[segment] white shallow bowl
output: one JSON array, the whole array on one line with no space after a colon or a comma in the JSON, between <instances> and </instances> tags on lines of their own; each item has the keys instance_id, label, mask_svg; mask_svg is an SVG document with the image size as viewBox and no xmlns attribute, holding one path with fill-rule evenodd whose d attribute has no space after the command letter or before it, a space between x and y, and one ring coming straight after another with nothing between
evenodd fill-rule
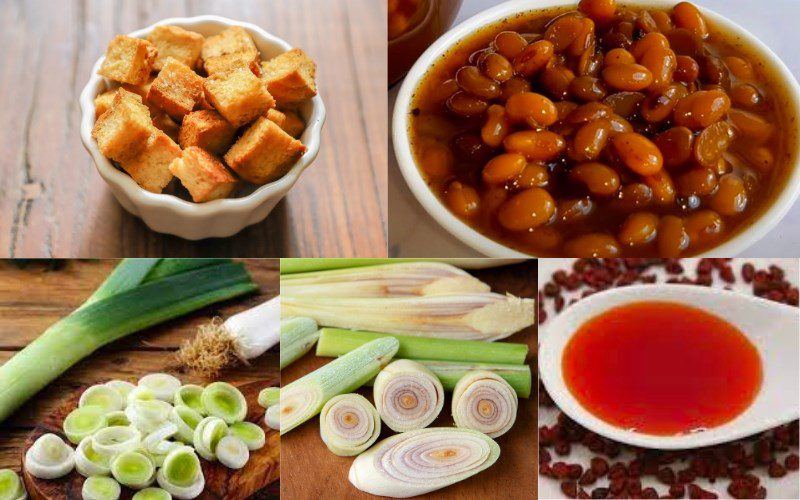
<instances>
[{"instance_id":1,"label":"white shallow bowl","mask_svg":"<svg viewBox=\"0 0 800 500\"><path fill-rule=\"evenodd\" d=\"M510 0L471 17L440 37L417 61L407 75L398 94L392 119L392 135L394 148L400 169L409 187L424 209L445 229L465 244L486 256L509 258L523 257L527 255L483 235L453 215L428 186L414 160L409 139L409 117L414 93L429 69L453 47L479 29L516 14L539 9L577 5L577 0ZM793 169L787 178L782 190L769 202L769 206L756 221L723 244L707 251L703 256L731 257L740 253L763 237L779 223L795 202L800 191L800 174L797 151L795 151L789 168ZM800 86L789 69L771 50L756 37L737 24L716 13L701 7L701 11L710 22L724 31L734 33L741 37L745 46L764 63L776 79L782 82L790 112L796 117L800 117ZM661 8L672 8L679 0L644 0L637 2L620 2ZM797 140L800 140L800 120L795 120Z\"/></svg>"},{"instance_id":2,"label":"white shallow bowl","mask_svg":"<svg viewBox=\"0 0 800 500\"><path fill-rule=\"evenodd\" d=\"M282 178L257 188L245 196L195 204L170 194L155 194L142 189L127 173L115 167L99 150L91 134L95 121L94 97L116 85L111 81L96 74L105 57L101 57L94 65L90 79L79 96L82 114L81 127L82 142L91 155L99 173L109 186L115 197L128 212L140 218L154 231L175 235L190 240L232 236L248 226L262 221L293 186L303 172L313 161L319 152L321 131L325 118L325 108L322 98L318 95L303 104L299 110L307 126L300 139L308 150ZM217 16L199 16L188 18L169 18L128 35L144 39L156 25L175 25L208 37L233 26L240 26L250 33L264 60L272 58L293 48L289 43L266 32L258 26Z\"/></svg>"}]
</instances>

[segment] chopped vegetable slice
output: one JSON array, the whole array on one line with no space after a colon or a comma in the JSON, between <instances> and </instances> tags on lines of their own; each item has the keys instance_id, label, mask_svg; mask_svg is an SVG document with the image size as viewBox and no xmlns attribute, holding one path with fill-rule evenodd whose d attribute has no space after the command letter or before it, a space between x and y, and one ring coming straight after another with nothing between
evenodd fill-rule
<instances>
[{"instance_id":1,"label":"chopped vegetable slice","mask_svg":"<svg viewBox=\"0 0 800 500\"><path fill-rule=\"evenodd\" d=\"M203 406L210 416L215 416L221 418L224 422L229 424L245 420L247 412L247 403L243 394L235 387L230 384L223 382L214 382L206 387L202 392L201 399Z\"/></svg>"},{"instance_id":2,"label":"chopped vegetable slice","mask_svg":"<svg viewBox=\"0 0 800 500\"><path fill-rule=\"evenodd\" d=\"M84 482L82 488L82 494L83 500L117 500L121 494L121 486L117 481L109 477L101 477L88 477Z\"/></svg>"},{"instance_id":3,"label":"chopped vegetable slice","mask_svg":"<svg viewBox=\"0 0 800 500\"><path fill-rule=\"evenodd\" d=\"M74 409L65 419L63 425L63 429L66 436L72 443L77 444L84 438L92 435L107 425L106 411L101 407L97 406L84 406Z\"/></svg>"},{"instance_id":4,"label":"chopped vegetable slice","mask_svg":"<svg viewBox=\"0 0 800 500\"><path fill-rule=\"evenodd\" d=\"M168 492L161 488L152 487L148 487L135 493L132 498L132 500L172 500L172 495Z\"/></svg>"},{"instance_id":5,"label":"chopped vegetable slice","mask_svg":"<svg viewBox=\"0 0 800 500\"><path fill-rule=\"evenodd\" d=\"M0 469L0 500L22 500L28 497L23 482L20 478L17 473L10 469Z\"/></svg>"},{"instance_id":6,"label":"chopped vegetable slice","mask_svg":"<svg viewBox=\"0 0 800 500\"><path fill-rule=\"evenodd\" d=\"M327 402L320 413L320 431L322 439L328 448L335 454L341 456L352 456L360 454L371 446L379 436L381 428L381 420L375 407L365 398L358 394L351 393L336 396Z\"/></svg>"},{"instance_id":7,"label":"chopped vegetable slice","mask_svg":"<svg viewBox=\"0 0 800 500\"><path fill-rule=\"evenodd\" d=\"M94 385L85 390L81 395L79 401L79 407L90 406L96 406L100 407L106 412L119 411L124 407L125 401L119 392L113 387L106 385Z\"/></svg>"},{"instance_id":8,"label":"chopped vegetable slice","mask_svg":"<svg viewBox=\"0 0 800 500\"><path fill-rule=\"evenodd\" d=\"M99 476L106 476L110 474L110 462L111 456L97 452L93 446L93 437L87 436L81 441L76 450L74 457L76 470L84 477Z\"/></svg>"},{"instance_id":9,"label":"chopped vegetable slice","mask_svg":"<svg viewBox=\"0 0 800 500\"><path fill-rule=\"evenodd\" d=\"M28 450L25 455L24 464L25 470L31 475L40 479L56 479L69 474L75 467L74 450L64 442L61 438L54 434L49 433L40 436Z\"/></svg>"},{"instance_id":10,"label":"chopped vegetable slice","mask_svg":"<svg viewBox=\"0 0 800 500\"><path fill-rule=\"evenodd\" d=\"M246 444L239 438L233 435L229 435L222 438L219 442L215 450L215 454L220 462L227 467L233 469L242 469L249 459L249 450Z\"/></svg>"},{"instance_id":11,"label":"chopped vegetable slice","mask_svg":"<svg viewBox=\"0 0 800 500\"><path fill-rule=\"evenodd\" d=\"M269 387L260 391L258 398L258 403L265 409L276 404L280 403L280 388L276 387Z\"/></svg>"},{"instance_id":12,"label":"chopped vegetable slice","mask_svg":"<svg viewBox=\"0 0 800 500\"><path fill-rule=\"evenodd\" d=\"M181 384L180 380L173 376L165 373L154 373L146 375L140 379L138 385L150 389L157 399L170 403L174 401L176 392L181 388Z\"/></svg>"},{"instance_id":13,"label":"chopped vegetable slice","mask_svg":"<svg viewBox=\"0 0 800 500\"><path fill-rule=\"evenodd\" d=\"M111 472L113 476L120 484L135 489L141 489L151 485L155 477L155 464L145 454L135 451L130 451L118 455L111 461Z\"/></svg>"},{"instance_id":14,"label":"chopped vegetable slice","mask_svg":"<svg viewBox=\"0 0 800 500\"><path fill-rule=\"evenodd\" d=\"M206 412L201 400L201 396L203 391L203 387L192 384L184 385L175 393L174 402L174 406L186 406L201 414L205 414Z\"/></svg>"},{"instance_id":15,"label":"chopped vegetable slice","mask_svg":"<svg viewBox=\"0 0 800 500\"><path fill-rule=\"evenodd\" d=\"M228 429L229 435L234 436L242 440L250 451L254 451L263 447L265 443L265 431L259 426L250 422L236 422L238 423L231 424Z\"/></svg>"},{"instance_id":16,"label":"chopped vegetable slice","mask_svg":"<svg viewBox=\"0 0 800 500\"><path fill-rule=\"evenodd\" d=\"M436 419L444 405L444 391L441 383L433 373L422 365L412 360L395 360L385 367L376 377L373 390L375 404L378 413L385 424L396 432L403 432L426 427Z\"/></svg>"},{"instance_id":17,"label":"chopped vegetable slice","mask_svg":"<svg viewBox=\"0 0 800 500\"><path fill-rule=\"evenodd\" d=\"M476 430L484 433L493 438L499 437L511 429L516 419L518 404L517 396L513 388L502 378L496 374L486 371L476 371L467 374L458 382L453 392L452 403L452 413L456 426Z\"/></svg>"}]
</instances>

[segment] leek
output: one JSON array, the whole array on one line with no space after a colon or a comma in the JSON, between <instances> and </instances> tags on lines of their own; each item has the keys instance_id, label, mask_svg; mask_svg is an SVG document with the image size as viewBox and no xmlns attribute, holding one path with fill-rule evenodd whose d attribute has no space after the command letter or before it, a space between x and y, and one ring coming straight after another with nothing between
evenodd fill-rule
<instances>
[{"instance_id":1,"label":"leek","mask_svg":"<svg viewBox=\"0 0 800 500\"><path fill-rule=\"evenodd\" d=\"M405 335L398 335L331 328L321 328L315 355L323 357L338 357L374 339L389 336L397 337L400 346L395 357L403 359L435 359L443 361L450 361L501 364L523 364L528 353L527 344L500 342L490 343L478 341L430 338Z\"/></svg>"},{"instance_id":2,"label":"leek","mask_svg":"<svg viewBox=\"0 0 800 500\"><path fill-rule=\"evenodd\" d=\"M75 468L74 450L55 434L48 433L39 437L27 451L24 458L24 466L26 471L33 476L40 479L56 479L67 475Z\"/></svg>"},{"instance_id":3,"label":"leek","mask_svg":"<svg viewBox=\"0 0 800 500\"><path fill-rule=\"evenodd\" d=\"M255 451L265 446L266 438L264 430L256 424L249 422L238 422L229 426L228 431L230 436L234 436L242 440L250 451Z\"/></svg>"},{"instance_id":4,"label":"leek","mask_svg":"<svg viewBox=\"0 0 800 500\"><path fill-rule=\"evenodd\" d=\"M249 450L244 441L237 437L232 435L228 435L220 439L215 449L216 456L220 463L231 469L241 469L249 461Z\"/></svg>"},{"instance_id":5,"label":"leek","mask_svg":"<svg viewBox=\"0 0 800 500\"><path fill-rule=\"evenodd\" d=\"M165 277L91 302L50 327L44 333L0 367L0 423L28 399L73 365L105 345L127 335L220 301L255 291L257 287L241 264L220 264Z\"/></svg>"},{"instance_id":6,"label":"leek","mask_svg":"<svg viewBox=\"0 0 800 500\"><path fill-rule=\"evenodd\" d=\"M108 477L88 477L84 482L82 489L82 496L83 500L117 500L121 494L121 487L119 483L113 479Z\"/></svg>"},{"instance_id":7,"label":"leek","mask_svg":"<svg viewBox=\"0 0 800 500\"><path fill-rule=\"evenodd\" d=\"M155 478L156 469L154 463L143 452L131 451L116 456L111 463L111 471L113 478L123 485L135 489L142 489L150 485Z\"/></svg>"},{"instance_id":8,"label":"leek","mask_svg":"<svg viewBox=\"0 0 800 500\"><path fill-rule=\"evenodd\" d=\"M205 387L201 395L201 399L203 406L209 415L221 418L227 424L244 421L247 413L247 403L243 394L235 387L225 382L215 382Z\"/></svg>"},{"instance_id":9,"label":"leek","mask_svg":"<svg viewBox=\"0 0 800 500\"><path fill-rule=\"evenodd\" d=\"M10 469L0 469L0 499L7 500L23 500L27 498L27 494L23 482L17 474L17 473Z\"/></svg>"},{"instance_id":10,"label":"leek","mask_svg":"<svg viewBox=\"0 0 800 500\"><path fill-rule=\"evenodd\" d=\"M268 387L260 391L258 398L259 405L266 409L280 402L280 388L276 387Z\"/></svg>"},{"instance_id":11,"label":"leek","mask_svg":"<svg viewBox=\"0 0 800 500\"><path fill-rule=\"evenodd\" d=\"M170 493L163 489L155 487L150 487L142 490L138 491L133 495L132 500L172 500L172 496Z\"/></svg>"},{"instance_id":12,"label":"leek","mask_svg":"<svg viewBox=\"0 0 800 500\"><path fill-rule=\"evenodd\" d=\"M456 295L443 295L407 298L337 298L282 296L281 317L304 316L312 318L321 326L428 337L491 341L503 339L535 323L534 300L493 293L472 293Z\"/></svg>"},{"instance_id":13,"label":"leek","mask_svg":"<svg viewBox=\"0 0 800 500\"><path fill-rule=\"evenodd\" d=\"M319 332L317 324L313 319L305 317L293 317L280 320L280 369L283 369L304 355L312 348L319 337Z\"/></svg>"}]
</instances>

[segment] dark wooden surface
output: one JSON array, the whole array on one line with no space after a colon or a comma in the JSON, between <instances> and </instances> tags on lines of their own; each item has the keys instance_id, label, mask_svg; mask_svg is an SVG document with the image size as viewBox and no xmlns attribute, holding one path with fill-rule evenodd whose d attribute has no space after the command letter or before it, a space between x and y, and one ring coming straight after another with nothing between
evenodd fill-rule
<instances>
[{"instance_id":1,"label":"dark wooden surface","mask_svg":"<svg viewBox=\"0 0 800 500\"><path fill-rule=\"evenodd\" d=\"M387 119L385 3L374 0L1 0L0 5L0 89L0 130L4 131L0 147L0 257L53 257L210 256L257 257L300 256L386 256ZM114 35L140 29L166 17L214 14L253 23L303 49L317 62L320 91L328 110L320 154L293 189L266 220L230 238L192 242L155 233L120 207L96 170L80 139L78 96L89 77L91 68Z\"/></svg>"},{"instance_id":2,"label":"dark wooden surface","mask_svg":"<svg viewBox=\"0 0 800 500\"><path fill-rule=\"evenodd\" d=\"M516 423L510 431L497 439L501 449L500 457L492 467L462 482L417 498L436 499L486 499L490 498L527 499L536 498L537 425L536 420L537 396L535 386L530 399L520 399ZM315 417L282 437L282 464L284 472L281 482L281 498L286 500L327 499L368 499L376 497L361 492L353 487L346 477L354 457L338 457L327 449L319 436L319 420ZM491 285L493 291L532 298L536 296L537 278L536 260L521 264L472 272L480 279ZM286 384L329 362L329 358L317 358L313 351L282 371L282 384ZM531 347L527 363L534 366L536 342L536 330L535 325L510 337L506 341L526 343ZM453 426L450 414L451 398L448 394L441 414L431 426ZM394 434L384 426L380 440ZM360 393L372 400L371 390L361 388Z\"/></svg>"},{"instance_id":3,"label":"dark wooden surface","mask_svg":"<svg viewBox=\"0 0 800 500\"><path fill-rule=\"evenodd\" d=\"M274 259L246 260L246 267L260 287L260 293L214 305L111 344L73 367L28 402L0 426L0 467L20 471L21 454L27 435L48 416L53 415L66 397L79 388L110 379L136 379L150 372L172 372L185 383L204 383L201 379L180 368L175 359L175 352L183 341L193 337L198 326L219 315L224 318L262 302L278 294L278 261ZM80 305L104 279L117 262L113 260L101 261L67 261L52 269L48 262L31 262L23 267L0 260L0 366L58 319L68 314ZM219 378L235 384L260 382L276 386L280 381L278 348L274 348L247 366L241 366L227 371Z\"/></svg>"}]
</instances>

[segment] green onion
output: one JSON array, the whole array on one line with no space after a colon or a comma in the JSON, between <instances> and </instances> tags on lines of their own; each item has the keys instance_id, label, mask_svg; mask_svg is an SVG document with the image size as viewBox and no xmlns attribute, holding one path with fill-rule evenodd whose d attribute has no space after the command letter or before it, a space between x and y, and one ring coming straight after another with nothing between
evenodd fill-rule
<instances>
[{"instance_id":1,"label":"green onion","mask_svg":"<svg viewBox=\"0 0 800 500\"><path fill-rule=\"evenodd\" d=\"M293 317L280 320L280 368L281 370L295 361L307 353L313 346L319 337L319 333L317 324L313 319L305 317Z\"/></svg>"},{"instance_id":2,"label":"green onion","mask_svg":"<svg viewBox=\"0 0 800 500\"><path fill-rule=\"evenodd\" d=\"M204 407L209 415L219 417L227 424L243 421L247 413L247 403L243 394L235 387L230 384L223 382L215 382L206 386L201 395L201 400Z\"/></svg>"},{"instance_id":3,"label":"green onion","mask_svg":"<svg viewBox=\"0 0 800 500\"><path fill-rule=\"evenodd\" d=\"M0 499L5 500L21 500L27 497L27 494L23 482L17 474L17 473L10 469L0 469Z\"/></svg>"},{"instance_id":4,"label":"green onion","mask_svg":"<svg viewBox=\"0 0 800 500\"><path fill-rule=\"evenodd\" d=\"M105 345L127 335L220 301L255 291L257 287L241 264L221 264L198 269L159 279L89 303L50 327L38 338L0 367L0 423L28 399L73 365Z\"/></svg>"},{"instance_id":5,"label":"green onion","mask_svg":"<svg viewBox=\"0 0 800 500\"><path fill-rule=\"evenodd\" d=\"M74 409L65 419L63 425L64 432L68 439L74 444L80 443L82 439L95 433L101 429L107 426L106 410L99 406L85 406Z\"/></svg>"},{"instance_id":6,"label":"green onion","mask_svg":"<svg viewBox=\"0 0 800 500\"><path fill-rule=\"evenodd\" d=\"M238 422L229 426L229 435L234 436L242 440L250 451L254 451L262 448L265 444L265 434L263 429L254 423L248 422Z\"/></svg>"},{"instance_id":7,"label":"green onion","mask_svg":"<svg viewBox=\"0 0 800 500\"><path fill-rule=\"evenodd\" d=\"M175 393L174 402L174 406L185 406L201 414L205 414L206 412L201 400L201 396L204 388L198 385L188 384L189 385L184 385Z\"/></svg>"},{"instance_id":8,"label":"green onion","mask_svg":"<svg viewBox=\"0 0 800 500\"><path fill-rule=\"evenodd\" d=\"M143 452L131 451L116 456L111 464L111 472L113 476L120 484L135 489L141 489L151 485L155 477L155 464Z\"/></svg>"},{"instance_id":9,"label":"green onion","mask_svg":"<svg viewBox=\"0 0 800 500\"><path fill-rule=\"evenodd\" d=\"M108 477L89 477L84 482L82 489L82 494L83 500L117 500L121 494L121 488L119 483L113 479Z\"/></svg>"},{"instance_id":10,"label":"green onion","mask_svg":"<svg viewBox=\"0 0 800 500\"><path fill-rule=\"evenodd\" d=\"M142 490L138 491L133 495L132 500L172 500L172 495L164 489L154 487L150 487Z\"/></svg>"},{"instance_id":11,"label":"green onion","mask_svg":"<svg viewBox=\"0 0 800 500\"><path fill-rule=\"evenodd\" d=\"M258 403L265 409L277 404L280 402L280 388L276 387L269 387L260 391L258 398Z\"/></svg>"}]
</instances>

